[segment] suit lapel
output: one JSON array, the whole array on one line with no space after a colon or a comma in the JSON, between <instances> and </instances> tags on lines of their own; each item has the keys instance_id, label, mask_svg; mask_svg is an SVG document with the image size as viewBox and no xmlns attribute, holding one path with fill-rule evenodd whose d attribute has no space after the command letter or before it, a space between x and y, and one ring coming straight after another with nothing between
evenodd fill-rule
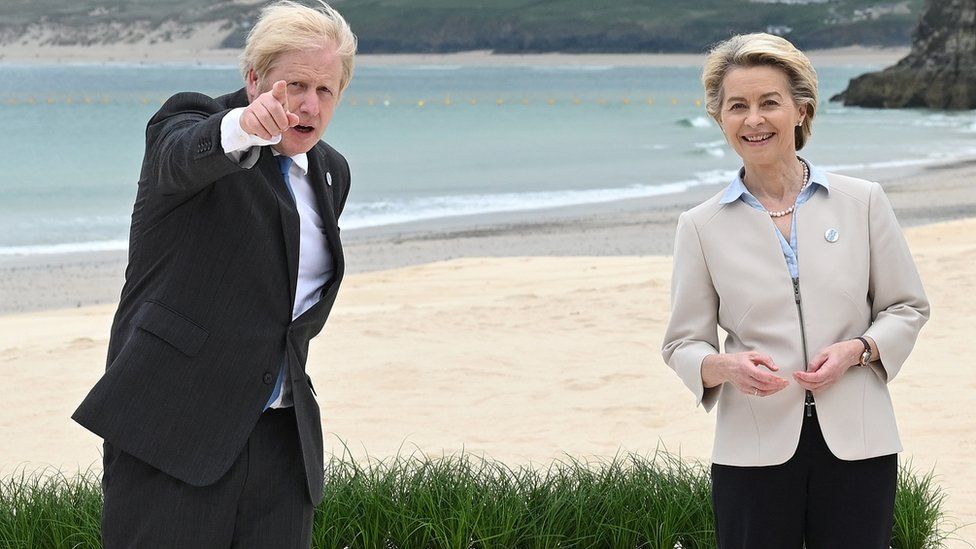
<instances>
[{"instance_id":1,"label":"suit lapel","mask_svg":"<svg viewBox=\"0 0 976 549\"><path fill-rule=\"evenodd\" d=\"M342 262L342 252L339 239L339 234L333 199L332 187L330 183L333 177L330 173L323 153L314 148L308 153L309 167L309 180L312 185L315 194L320 216L323 221L330 251L334 260L336 272L338 275Z\"/></svg>"},{"instance_id":2,"label":"suit lapel","mask_svg":"<svg viewBox=\"0 0 976 549\"><path fill-rule=\"evenodd\" d=\"M286 253L291 304L295 300L298 271L298 262L300 250L300 220L295 203L287 187L270 147L263 147L258 164L266 182L270 187L276 198L280 215L282 234Z\"/></svg>"}]
</instances>

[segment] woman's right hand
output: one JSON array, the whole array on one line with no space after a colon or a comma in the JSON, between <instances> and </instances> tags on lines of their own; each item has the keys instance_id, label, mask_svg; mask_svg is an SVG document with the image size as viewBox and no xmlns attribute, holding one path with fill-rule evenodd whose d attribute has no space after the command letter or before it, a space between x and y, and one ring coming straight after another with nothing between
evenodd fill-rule
<instances>
[{"instance_id":1,"label":"woman's right hand","mask_svg":"<svg viewBox=\"0 0 976 549\"><path fill-rule=\"evenodd\" d=\"M789 381L770 372L780 371L771 356L753 351L748 352L712 354L704 358L701 369L703 383L706 388L714 387L727 382L731 383L741 392L754 396L766 396L774 394L788 386Z\"/></svg>"}]
</instances>

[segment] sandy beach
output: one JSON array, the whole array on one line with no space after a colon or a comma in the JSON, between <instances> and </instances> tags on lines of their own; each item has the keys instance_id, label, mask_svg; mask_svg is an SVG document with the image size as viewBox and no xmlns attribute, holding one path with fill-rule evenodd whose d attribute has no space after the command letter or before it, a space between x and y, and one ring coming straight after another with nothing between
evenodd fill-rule
<instances>
[{"instance_id":1,"label":"sandy beach","mask_svg":"<svg viewBox=\"0 0 976 549\"><path fill-rule=\"evenodd\" d=\"M435 455L463 450L515 463L547 463L562 456L612 456L619 452L651 453L660 447L692 459L709 459L714 418L695 407L691 396L660 358L659 349L668 315L673 228L678 213L716 191L713 187L682 194L552 210L442 220L345 232L345 249L350 270L327 328L312 344L308 368L318 387L327 448L340 454L346 444L355 456L385 457L417 449ZM920 471L934 470L948 497L948 509L959 523L976 523L976 472L969 461L976 449L976 421L970 412L976 381L976 364L968 351L976 302L976 163L960 164L877 175L884 183L907 234L932 303L933 314L910 361L891 387L905 446L903 455ZM99 465L99 440L69 420L69 415L103 370L108 331L124 267L123 253L0 258L0 368L6 379L0 396L9 404L1 422L0 474L52 465L68 472ZM976 526L961 531L962 538L976 541Z\"/></svg>"}]
</instances>

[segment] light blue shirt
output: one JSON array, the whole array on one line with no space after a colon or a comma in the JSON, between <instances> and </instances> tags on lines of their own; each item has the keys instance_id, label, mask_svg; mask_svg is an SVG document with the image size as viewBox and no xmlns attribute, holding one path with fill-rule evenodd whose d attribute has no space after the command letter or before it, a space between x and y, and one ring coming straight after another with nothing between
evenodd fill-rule
<instances>
[{"instance_id":1,"label":"light blue shirt","mask_svg":"<svg viewBox=\"0 0 976 549\"><path fill-rule=\"evenodd\" d=\"M829 192L829 184L825 172L803 159L807 164L810 174L810 184L798 195L791 223L790 237L788 241L774 223L770 223L770 227L778 237L791 277L795 279L799 277L799 271L797 255L796 223L802 205L806 202L822 187L825 192ZM720 199L719 204L728 204L740 199L750 206L763 212L769 212L749 191L743 183L744 168L741 168Z\"/></svg>"}]
</instances>

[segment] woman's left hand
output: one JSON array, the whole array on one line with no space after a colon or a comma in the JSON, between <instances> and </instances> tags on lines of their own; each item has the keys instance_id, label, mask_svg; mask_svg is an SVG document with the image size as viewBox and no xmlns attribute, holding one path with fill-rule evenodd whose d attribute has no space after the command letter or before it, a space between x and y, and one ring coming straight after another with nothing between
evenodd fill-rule
<instances>
[{"instance_id":1,"label":"woman's left hand","mask_svg":"<svg viewBox=\"0 0 976 549\"><path fill-rule=\"evenodd\" d=\"M792 375L799 385L805 389L815 392L821 391L837 381L850 367L858 364L860 356L864 349L862 344L857 339L842 341L831 345L820 351L809 364L806 372L796 372Z\"/></svg>"}]
</instances>

